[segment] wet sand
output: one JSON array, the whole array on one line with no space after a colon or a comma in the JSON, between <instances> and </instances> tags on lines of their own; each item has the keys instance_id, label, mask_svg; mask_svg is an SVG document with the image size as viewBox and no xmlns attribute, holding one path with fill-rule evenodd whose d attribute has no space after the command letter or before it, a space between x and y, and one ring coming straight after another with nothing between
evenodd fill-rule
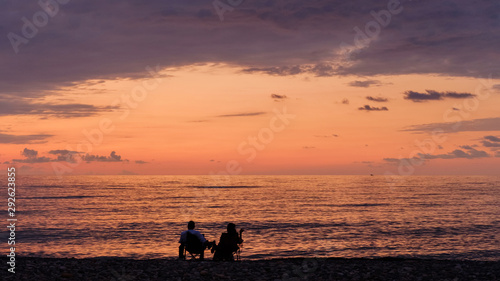
<instances>
[{"instance_id":1,"label":"wet sand","mask_svg":"<svg viewBox=\"0 0 500 281\"><path fill-rule=\"evenodd\" d=\"M6 258L1 258L4 269L1 280L144 280L281 280L285 281L300 280L500 280L500 261L470 261L405 259L395 258L373 259L313 258L274 259L268 260L231 262L197 261L182 261L167 259L138 260L119 258L64 259L50 258L29 258L17 257L16 262L15 274L7 272L8 267Z\"/></svg>"}]
</instances>

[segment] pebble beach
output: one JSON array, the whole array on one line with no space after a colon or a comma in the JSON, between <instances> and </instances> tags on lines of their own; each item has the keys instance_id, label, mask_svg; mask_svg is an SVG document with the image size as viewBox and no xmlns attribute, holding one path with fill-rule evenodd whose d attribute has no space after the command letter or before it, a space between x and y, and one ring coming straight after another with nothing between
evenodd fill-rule
<instances>
[{"instance_id":1,"label":"pebble beach","mask_svg":"<svg viewBox=\"0 0 500 281\"><path fill-rule=\"evenodd\" d=\"M16 260L15 273L6 272L1 274L3 280L129 280L276 280L288 281L297 280L454 280L500 280L500 261L425 260L392 258L368 259L322 258L299 258L228 262L216 262L209 260L202 261L165 259L138 260L122 258L99 258L77 259L18 257ZM6 265L7 259L2 258L2 264Z\"/></svg>"}]
</instances>

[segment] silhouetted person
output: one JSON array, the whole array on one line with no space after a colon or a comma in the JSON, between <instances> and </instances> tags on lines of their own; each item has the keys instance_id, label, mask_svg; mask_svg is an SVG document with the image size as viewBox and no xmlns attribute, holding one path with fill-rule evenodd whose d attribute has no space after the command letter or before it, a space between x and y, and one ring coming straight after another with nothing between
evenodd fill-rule
<instances>
[{"instance_id":1,"label":"silhouetted person","mask_svg":"<svg viewBox=\"0 0 500 281\"><path fill-rule=\"evenodd\" d=\"M239 244L243 243L242 235L243 229L240 229L239 235L236 229L236 225L230 222L227 226L227 232L222 234L220 238L219 243L215 248L214 260L219 260L234 261L233 253L237 252L240 249Z\"/></svg>"},{"instance_id":2,"label":"silhouetted person","mask_svg":"<svg viewBox=\"0 0 500 281\"><path fill-rule=\"evenodd\" d=\"M179 259L184 259L184 249L186 248L187 251L194 254L200 254L200 260L204 260L204 251L206 247L211 248L212 243L207 241L202 234L198 231L194 230L195 226L194 221L188 221L188 230L182 232L180 238L179 243L182 243L179 247Z\"/></svg>"}]
</instances>

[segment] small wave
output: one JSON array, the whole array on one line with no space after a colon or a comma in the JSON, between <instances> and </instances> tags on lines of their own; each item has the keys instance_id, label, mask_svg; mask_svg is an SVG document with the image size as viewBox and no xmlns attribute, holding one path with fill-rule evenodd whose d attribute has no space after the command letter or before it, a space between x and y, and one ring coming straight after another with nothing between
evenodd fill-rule
<instances>
[{"instance_id":1,"label":"small wave","mask_svg":"<svg viewBox=\"0 0 500 281\"><path fill-rule=\"evenodd\" d=\"M40 197L22 197L22 199L79 199L88 198L92 198L103 197L101 196L44 196Z\"/></svg>"},{"instance_id":2,"label":"small wave","mask_svg":"<svg viewBox=\"0 0 500 281\"><path fill-rule=\"evenodd\" d=\"M24 186L27 188L68 188L67 186L63 185L30 185L28 184Z\"/></svg>"},{"instance_id":3,"label":"small wave","mask_svg":"<svg viewBox=\"0 0 500 281\"><path fill-rule=\"evenodd\" d=\"M342 207L367 207L384 206L388 206L392 204L384 203L364 203L362 204L342 204L337 206Z\"/></svg>"},{"instance_id":4,"label":"small wave","mask_svg":"<svg viewBox=\"0 0 500 281\"><path fill-rule=\"evenodd\" d=\"M243 185L233 186L235 185L229 186L200 186L194 185L196 186L189 186L187 187L198 188L217 188L222 189L239 188L258 188L262 186L257 186Z\"/></svg>"}]
</instances>

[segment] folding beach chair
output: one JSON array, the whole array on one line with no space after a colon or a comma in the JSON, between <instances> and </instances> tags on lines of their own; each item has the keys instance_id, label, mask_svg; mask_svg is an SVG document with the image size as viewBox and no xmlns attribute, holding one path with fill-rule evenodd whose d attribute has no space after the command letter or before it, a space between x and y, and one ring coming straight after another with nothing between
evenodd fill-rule
<instances>
[{"instance_id":1,"label":"folding beach chair","mask_svg":"<svg viewBox=\"0 0 500 281\"><path fill-rule=\"evenodd\" d=\"M185 241L184 248L184 258L185 260L188 252L191 256L191 259L195 259L194 260L198 259L203 260L204 258L204 250L205 248L202 242L194 235L188 232L187 231L186 243Z\"/></svg>"},{"instance_id":2,"label":"folding beach chair","mask_svg":"<svg viewBox=\"0 0 500 281\"><path fill-rule=\"evenodd\" d=\"M233 260L239 261L241 252L242 243L239 243L239 244L235 241L229 241L232 239L227 239L228 236L227 233L223 233L220 240L218 245L214 248L214 260L223 261L235 261Z\"/></svg>"}]
</instances>

